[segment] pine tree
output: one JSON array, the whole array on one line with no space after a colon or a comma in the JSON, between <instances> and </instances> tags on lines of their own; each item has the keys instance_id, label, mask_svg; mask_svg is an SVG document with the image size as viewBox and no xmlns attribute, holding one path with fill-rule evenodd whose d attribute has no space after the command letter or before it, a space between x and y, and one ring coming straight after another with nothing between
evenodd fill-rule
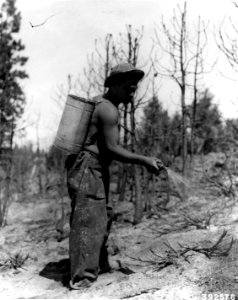
<instances>
[{"instance_id":1,"label":"pine tree","mask_svg":"<svg viewBox=\"0 0 238 300\"><path fill-rule=\"evenodd\" d=\"M0 191L0 227L6 223L6 217L9 204L11 197L12 166L13 162L13 140L15 133L16 125L17 121L21 116L24 110L25 98L23 91L20 85L20 80L28 77L23 68L28 59L20 54L23 49L24 51L24 46L21 41L17 36L20 30L21 18L20 12L18 12L15 5L16 1L14 0L5 0L0 9L0 168L5 175L1 180Z\"/></svg>"},{"instance_id":2,"label":"pine tree","mask_svg":"<svg viewBox=\"0 0 238 300\"><path fill-rule=\"evenodd\" d=\"M144 109L144 116L141 123L141 128L139 133L140 139L140 144L144 153L149 156L156 156L161 157L161 154L165 152L168 147L169 124L170 122L169 117L167 111L163 109L162 105L157 97L153 97L148 103L148 104Z\"/></svg>"},{"instance_id":3,"label":"pine tree","mask_svg":"<svg viewBox=\"0 0 238 300\"><path fill-rule=\"evenodd\" d=\"M197 112L195 122L194 135L195 133L195 145L198 152L208 153L214 151L220 151L219 146L220 140L223 135L223 126L220 112L217 105L213 104L213 95L206 89L200 96L197 106ZM197 143L196 141L197 138Z\"/></svg>"},{"instance_id":4,"label":"pine tree","mask_svg":"<svg viewBox=\"0 0 238 300\"><path fill-rule=\"evenodd\" d=\"M23 113L25 101L25 97L19 81L29 76L26 73L23 69L23 67L27 61L27 57L20 55L21 51L25 48L21 41L17 36L20 30L21 18L20 12L17 11L15 4L17 0L7 0L1 5L0 18L0 92L0 153L1 155L4 149L11 149L13 141L17 120Z\"/></svg>"}]
</instances>

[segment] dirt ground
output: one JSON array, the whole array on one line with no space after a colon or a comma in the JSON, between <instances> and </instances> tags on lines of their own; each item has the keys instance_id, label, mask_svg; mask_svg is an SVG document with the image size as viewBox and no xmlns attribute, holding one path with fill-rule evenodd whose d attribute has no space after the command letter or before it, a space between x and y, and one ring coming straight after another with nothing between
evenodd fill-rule
<instances>
[{"instance_id":1,"label":"dirt ground","mask_svg":"<svg viewBox=\"0 0 238 300\"><path fill-rule=\"evenodd\" d=\"M1 299L11 298L26 299L153 299L222 299L221 295L229 294L226 299L234 299L238 292L238 204L235 197L225 197L216 190L208 189L204 183L203 187L193 187L187 199L182 201L178 198L172 196L166 210L160 209L149 218L145 216L140 224L134 225L130 222L133 212L133 205L129 202L124 202L114 207L118 216L117 220L113 225L109 241L110 262L115 271L100 275L98 279L89 289L78 291L70 291L67 285L69 276L68 245L68 235L69 231L68 220L64 220L64 233L60 234L56 229L61 227L55 221L60 211L60 205L55 198L42 198L12 203L9 211L8 224L0 230L0 291ZM64 199L65 209L69 211L69 199ZM210 216L211 211L214 215Z\"/></svg>"}]
</instances>

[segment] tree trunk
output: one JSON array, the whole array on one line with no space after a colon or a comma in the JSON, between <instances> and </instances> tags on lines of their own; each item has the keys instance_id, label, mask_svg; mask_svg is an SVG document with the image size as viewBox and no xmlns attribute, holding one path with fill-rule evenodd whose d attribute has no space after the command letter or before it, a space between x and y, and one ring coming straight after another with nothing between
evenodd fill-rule
<instances>
[{"instance_id":1,"label":"tree trunk","mask_svg":"<svg viewBox=\"0 0 238 300\"><path fill-rule=\"evenodd\" d=\"M134 166L134 172L135 190L135 205L134 220L134 224L137 224L141 222L142 216L142 211L143 211L141 193L141 188L140 171L139 166L135 165Z\"/></svg>"},{"instance_id":2,"label":"tree trunk","mask_svg":"<svg viewBox=\"0 0 238 300\"><path fill-rule=\"evenodd\" d=\"M135 164L133 168L134 170L133 179L135 191L135 208L134 219L134 223L137 224L141 221L143 208L142 205L141 191L141 187L140 168L139 170L140 167L136 165ZM135 130L136 132L135 123L135 112L134 103L132 100L131 105L130 117L131 121L131 151L134 152L135 152L135 142L136 144L135 135Z\"/></svg>"},{"instance_id":3,"label":"tree trunk","mask_svg":"<svg viewBox=\"0 0 238 300\"><path fill-rule=\"evenodd\" d=\"M186 128L187 124L186 116L186 112L185 99L184 101L185 96L183 93L181 97L182 105L182 171L184 176L186 174L187 150L187 130Z\"/></svg>"},{"instance_id":4,"label":"tree trunk","mask_svg":"<svg viewBox=\"0 0 238 300\"><path fill-rule=\"evenodd\" d=\"M127 170L126 165L123 165L122 170L122 174L119 186L120 186L120 192L118 201L120 202L125 200L126 189L127 181Z\"/></svg>"},{"instance_id":5,"label":"tree trunk","mask_svg":"<svg viewBox=\"0 0 238 300\"><path fill-rule=\"evenodd\" d=\"M145 193L144 197L145 195L146 206L145 208L147 213L150 214L152 205L151 204L151 196L149 192L150 188L150 186L151 174L147 171L145 171Z\"/></svg>"}]
</instances>

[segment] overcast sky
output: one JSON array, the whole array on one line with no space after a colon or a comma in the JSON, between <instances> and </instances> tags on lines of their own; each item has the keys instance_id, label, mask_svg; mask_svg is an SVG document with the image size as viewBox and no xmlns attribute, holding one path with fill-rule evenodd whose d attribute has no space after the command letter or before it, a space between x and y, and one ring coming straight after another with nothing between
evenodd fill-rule
<instances>
[{"instance_id":1,"label":"overcast sky","mask_svg":"<svg viewBox=\"0 0 238 300\"><path fill-rule=\"evenodd\" d=\"M94 50L94 39L99 38L104 38L107 33L111 33L116 36L120 32L125 32L126 23L138 28L143 25L145 29L143 43L147 46L141 56L148 54L154 33L155 25L160 23L162 13L168 21L173 14L173 10L177 4L183 5L183 0L76 0L72 1L50 0L17 0L17 6L22 15L21 38L26 48L24 52L29 58L26 68L30 78L25 80L23 84L30 107L28 114L30 113L30 120L35 120L40 113L39 134L43 145L49 144L52 140L57 129L56 104L53 98L58 85L66 83L67 75L77 76L86 64L86 55ZM222 57L214 72L207 76L206 86L210 88L225 118L238 117L238 111L236 92L236 76ZM187 7L190 22L194 21L199 14L205 20L209 20L211 29L221 23L224 17L238 18L238 10L230 0L187 0ZM163 100L165 107L171 110L175 104L172 100L174 89L172 85L163 85L159 93L159 97ZM32 125L27 131L27 139L36 140L36 128ZM36 26L41 23L50 17L44 25L32 28L29 22ZM210 54L214 52L214 57L216 49L211 47ZM229 80L222 76L221 71L225 76L234 79Z\"/></svg>"}]
</instances>

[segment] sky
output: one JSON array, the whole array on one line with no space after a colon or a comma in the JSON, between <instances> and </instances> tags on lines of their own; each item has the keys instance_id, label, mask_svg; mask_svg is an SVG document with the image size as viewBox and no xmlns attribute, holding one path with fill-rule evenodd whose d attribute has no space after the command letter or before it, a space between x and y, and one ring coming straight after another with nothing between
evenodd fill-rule
<instances>
[{"instance_id":1,"label":"sky","mask_svg":"<svg viewBox=\"0 0 238 300\"><path fill-rule=\"evenodd\" d=\"M154 34L155 25L159 24L163 14L166 20L170 20L177 5L183 5L183 0L69 0L15 0L22 17L20 36L25 47L24 54L30 58L25 67L29 77L22 83L27 99L26 113L23 118L27 120L26 138L21 140L22 144L28 141L36 142L38 135L42 149L49 146L52 142L56 133L61 114L55 99L56 92L60 84L66 84L68 73L76 78L86 65L86 56L94 50L94 40L105 37L108 32L116 36L121 32L125 32L126 25L131 24L135 29L144 26L143 51L142 56L148 56ZM212 73L206 75L206 85L214 95L214 102L218 104L224 118L238 118L238 109L236 93L236 80L237 74L232 71L224 57L219 57L219 61ZM237 18L238 10L230 0L187 0L187 6L190 24L199 16L210 23L210 28L216 28L225 17ZM173 111L178 108L175 85L163 81L159 90L159 97L168 110ZM217 49L212 45L209 49L208 62L216 57ZM38 25L46 21L42 26L31 27L30 22L34 25Z\"/></svg>"}]
</instances>

